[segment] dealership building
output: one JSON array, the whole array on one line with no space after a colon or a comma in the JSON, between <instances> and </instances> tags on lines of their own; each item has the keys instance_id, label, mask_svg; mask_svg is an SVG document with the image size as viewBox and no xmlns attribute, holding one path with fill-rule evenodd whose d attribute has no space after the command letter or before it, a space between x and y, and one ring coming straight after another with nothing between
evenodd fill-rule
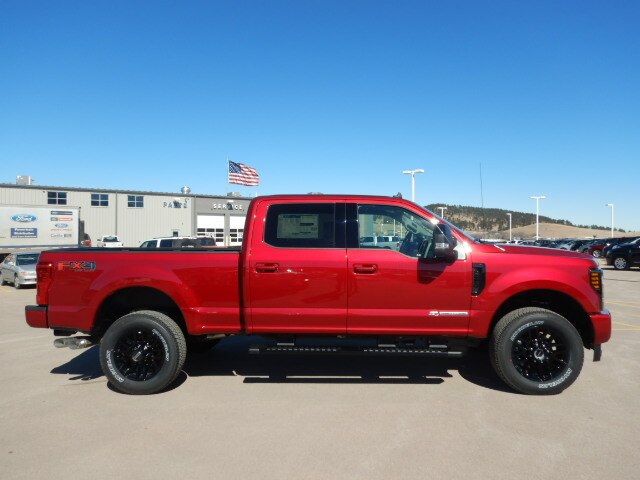
<instances>
[{"instance_id":1,"label":"dealership building","mask_svg":"<svg viewBox=\"0 0 640 480\"><path fill-rule=\"evenodd\" d=\"M218 246L241 246L247 207L251 199L232 192L224 196L192 194L188 187L183 187L178 193L102 189L33 185L29 177L18 177L16 184L0 184L0 205L51 207L74 206L80 208L80 219L84 226L84 232L90 236L94 245L97 238L108 235L117 235L126 247L137 247L144 241L159 237L186 236L209 236L215 238Z\"/></svg>"}]
</instances>

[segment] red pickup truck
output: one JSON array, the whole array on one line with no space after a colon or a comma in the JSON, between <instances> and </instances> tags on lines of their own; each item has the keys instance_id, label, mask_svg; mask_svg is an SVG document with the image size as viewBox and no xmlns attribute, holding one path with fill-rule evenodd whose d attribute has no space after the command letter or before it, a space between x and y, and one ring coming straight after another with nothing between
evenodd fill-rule
<instances>
[{"instance_id":1,"label":"red pickup truck","mask_svg":"<svg viewBox=\"0 0 640 480\"><path fill-rule=\"evenodd\" d=\"M576 380L582 368L585 348L594 350L594 361L601 356L601 345L611 337L611 316L603 306L603 279L597 261L584 254L542 248L480 243L420 206L399 198L339 195L289 195L258 197L249 206L242 249L171 250L167 249L64 249L42 252L38 266L37 306L26 306L26 321L32 327L54 329L55 345L79 348L100 343L100 360L104 373L115 389L132 394L148 394L164 390L179 374L188 353L208 347L226 335L255 335L264 342L251 348L251 353L361 353L375 355L458 356L468 347L488 343L490 360L498 375L514 390L529 394L552 394L561 392ZM397 236L402 241L381 247L362 240L375 235Z\"/></svg>"}]
</instances>

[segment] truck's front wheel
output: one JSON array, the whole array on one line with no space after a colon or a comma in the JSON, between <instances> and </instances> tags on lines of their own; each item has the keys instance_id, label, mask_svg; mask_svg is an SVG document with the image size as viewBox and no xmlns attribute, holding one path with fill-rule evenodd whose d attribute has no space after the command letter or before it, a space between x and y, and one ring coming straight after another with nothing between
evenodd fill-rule
<instances>
[{"instance_id":1,"label":"truck's front wheel","mask_svg":"<svg viewBox=\"0 0 640 480\"><path fill-rule=\"evenodd\" d=\"M556 313L546 309L529 307L515 310L507 314L496 324L490 344L490 357L495 370L502 380L513 389L526 394L557 394L571 385L577 378L583 365L584 353L581 337L577 330L567 319Z\"/></svg>"},{"instance_id":2,"label":"truck's front wheel","mask_svg":"<svg viewBox=\"0 0 640 480\"><path fill-rule=\"evenodd\" d=\"M152 394L162 390L174 381L184 365L186 354L185 337L178 325L167 315L153 311L138 311L121 317L109 327L101 341L100 350L100 359L103 372L115 389L130 394Z\"/></svg>"}]
</instances>

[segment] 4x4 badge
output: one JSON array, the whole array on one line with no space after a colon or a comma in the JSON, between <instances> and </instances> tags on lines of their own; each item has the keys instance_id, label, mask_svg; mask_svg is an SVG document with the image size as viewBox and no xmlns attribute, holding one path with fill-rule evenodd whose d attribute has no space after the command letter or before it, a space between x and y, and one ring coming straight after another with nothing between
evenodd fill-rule
<instances>
[{"instance_id":1,"label":"4x4 badge","mask_svg":"<svg viewBox=\"0 0 640 480\"><path fill-rule=\"evenodd\" d=\"M93 271L97 268L95 262L81 261L69 261L65 262L59 262L57 265L57 271L69 270L77 272L88 272Z\"/></svg>"}]
</instances>

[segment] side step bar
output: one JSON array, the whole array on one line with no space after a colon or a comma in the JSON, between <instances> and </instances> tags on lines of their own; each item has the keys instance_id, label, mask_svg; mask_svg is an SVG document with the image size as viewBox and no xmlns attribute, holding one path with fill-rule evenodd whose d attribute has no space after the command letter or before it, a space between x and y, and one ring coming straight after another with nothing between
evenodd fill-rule
<instances>
[{"instance_id":1,"label":"side step bar","mask_svg":"<svg viewBox=\"0 0 640 480\"><path fill-rule=\"evenodd\" d=\"M284 345L268 346L254 345L249 348L249 354L293 354L297 353L316 354L359 355L382 355L405 356L439 357L454 358L463 357L465 349L454 351L449 350L446 348L420 348L388 346L382 347L366 347L358 348L350 347L324 346L320 347L312 346L302 346Z\"/></svg>"}]
</instances>

